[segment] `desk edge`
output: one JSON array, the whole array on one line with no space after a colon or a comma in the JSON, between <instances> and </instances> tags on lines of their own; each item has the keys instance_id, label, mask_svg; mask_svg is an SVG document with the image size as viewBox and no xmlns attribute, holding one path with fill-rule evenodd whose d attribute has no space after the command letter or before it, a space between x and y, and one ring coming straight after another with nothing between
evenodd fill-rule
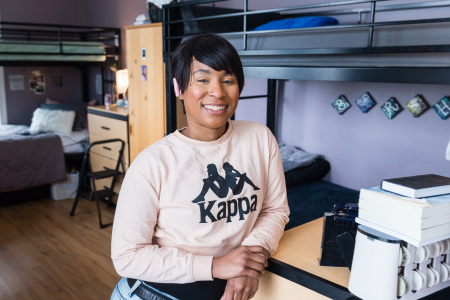
<instances>
[{"instance_id":1,"label":"desk edge","mask_svg":"<svg viewBox=\"0 0 450 300\"><path fill-rule=\"evenodd\" d=\"M322 278L285 263L273 258L268 259L269 264L266 270L288 280L305 287L318 293L325 296L335 300L346 300L352 296L348 289L344 287Z\"/></svg>"}]
</instances>

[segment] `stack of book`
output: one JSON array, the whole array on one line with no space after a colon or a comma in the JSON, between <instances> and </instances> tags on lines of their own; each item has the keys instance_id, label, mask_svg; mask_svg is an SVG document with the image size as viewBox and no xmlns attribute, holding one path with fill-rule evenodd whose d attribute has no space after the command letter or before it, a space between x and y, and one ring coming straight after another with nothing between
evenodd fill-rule
<instances>
[{"instance_id":1,"label":"stack of book","mask_svg":"<svg viewBox=\"0 0 450 300\"><path fill-rule=\"evenodd\" d=\"M151 22L150 18L148 14L142 14L137 17L136 16L136 20L133 25L139 25L150 24Z\"/></svg>"},{"instance_id":2,"label":"stack of book","mask_svg":"<svg viewBox=\"0 0 450 300\"><path fill-rule=\"evenodd\" d=\"M450 193L450 178L435 175L422 175L413 177L384 180L380 187L375 187L361 190L359 204L359 219L363 220L399 233L418 241L423 241L437 238L450 234L450 194L442 194L446 192ZM415 198L411 197L413 194L432 195L437 193L442 195L429 196L422 198ZM436 187L436 176L443 182ZM431 181L433 181L436 189L433 189ZM396 194L386 190L395 190ZM411 195L412 191L407 189L412 189L416 191ZM405 193L402 188L407 190ZM403 196L406 194L410 197Z\"/></svg>"}]
</instances>

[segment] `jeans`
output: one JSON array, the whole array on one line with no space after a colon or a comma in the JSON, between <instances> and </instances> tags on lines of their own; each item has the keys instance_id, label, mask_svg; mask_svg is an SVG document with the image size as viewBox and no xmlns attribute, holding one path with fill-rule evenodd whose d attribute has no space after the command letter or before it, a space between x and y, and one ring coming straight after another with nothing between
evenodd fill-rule
<instances>
[{"instance_id":1,"label":"jeans","mask_svg":"<svg viewBox=\"0 0 450 300\"><path fill-rule=\"evenodd\" d=\"M161 292L147 285L143 282L139 280L138 281L137 280L135 284L131 289L129 286L126 278L122 278L117 285L114 290L110 299L111 300L141 300L143 299L139 297L133 293L134 289L138 287L141 283L145 285L151 289L159 293L164 295L170 299L177 300L177 299L167 294ZM159 298L156 293L155 295L155 299Z\"/></svg>"}]
</instances>

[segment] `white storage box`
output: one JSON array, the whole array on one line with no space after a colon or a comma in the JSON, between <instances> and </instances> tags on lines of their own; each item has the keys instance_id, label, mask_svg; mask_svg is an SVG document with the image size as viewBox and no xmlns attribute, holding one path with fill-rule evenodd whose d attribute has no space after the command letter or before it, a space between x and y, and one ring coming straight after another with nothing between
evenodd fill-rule
<instances>
[{"instance_id":1,"label":"white storage box","mask_svg":"<svg viewBox=\"0 0 450 300\"><path fill-rule=\"evenodd\" d=\"M67 173L67 180L62 182L53 183L51 186L51 196L53 200L61 200L70 198L74 198L76 195L77 190L79 181L79 172L75 172L77 173Z\"/></svg>"}]
</instances>

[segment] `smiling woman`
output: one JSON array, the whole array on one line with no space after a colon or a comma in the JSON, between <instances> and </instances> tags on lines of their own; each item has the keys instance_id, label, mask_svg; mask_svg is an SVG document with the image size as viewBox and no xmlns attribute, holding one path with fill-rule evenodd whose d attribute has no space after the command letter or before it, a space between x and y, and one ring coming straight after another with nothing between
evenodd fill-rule
<instances>
[{"instance_id":1,"label":"smiling woman","mask_svg":"<svg viewBox=\"0 0 450 300\"><path fill-rule=\"evenodd\" d=\"M283 169L276 139L267 127L259 123L244 121L229 121L237 107L240 94L244 85L244 76L240 59L235 49L223 38L210 34L194 36L182 43L174 52L171 62L171 74L174 82L175 94L184 101L188 126L172 133L141 152L131 165L124 179L117 206L112 237L112 258L117 272L125 278L120 281L112 296L111 300L144 299L249 300L255 295L269 256L275 253L289 215Z\"/></svg>"},{"instance_id":2,"label":"smiling woman","mask_svg":"<svg viewBox=\"0 0 450 300\"><path fill-rule=\"evenodd\" d=\"M215 140L224 134L226 129L226 124L237 108L239 96L244 86L244 77L242 65L238 53L225 39L216 35L204 34L188 39L178 47L171 59L171 75L179 89L178 93L185 107L189 127L180 132L188 137L199 140L206 141Z\"/></svg>"}]
</instances>

